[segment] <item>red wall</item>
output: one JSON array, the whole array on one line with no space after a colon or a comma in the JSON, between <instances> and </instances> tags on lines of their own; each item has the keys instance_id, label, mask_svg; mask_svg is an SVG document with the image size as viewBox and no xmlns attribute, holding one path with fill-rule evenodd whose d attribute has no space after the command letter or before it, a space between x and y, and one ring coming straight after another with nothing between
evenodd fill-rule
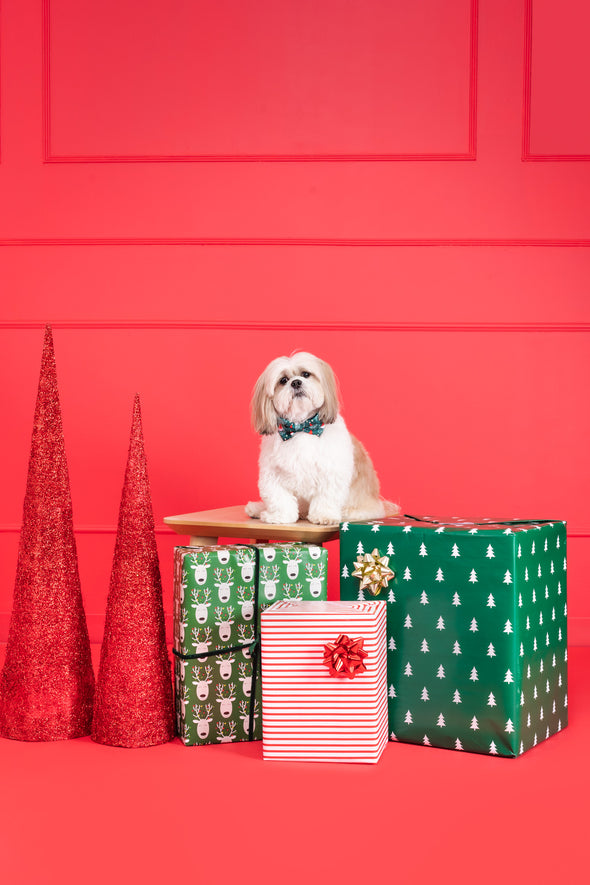
<instances>
[{"instance_id":1,"label":"red wall","mask_svg":"<svg viewBox=\"0 0 590 885\"><path fill-rule=\"evenodd\" d=\"M0 109L0 416L0 641L7 635L44 324L53 329L84 597L93 640L101 635L134 394L140 394L168 612L173 536L162 527L162 516L245 501L255 494L258 441L249 427L249 395L256 377L270 358L299 347L328 358L340 378L347 422L369 449L381 475L383 491L413 513L563 517L569 523L571 640L590 643L589 409L590 351L590 118L588 114L590 11L584 0L349 0L168 1L4 0L0 9L1 104Z\"/></svg>"}]
</instances>

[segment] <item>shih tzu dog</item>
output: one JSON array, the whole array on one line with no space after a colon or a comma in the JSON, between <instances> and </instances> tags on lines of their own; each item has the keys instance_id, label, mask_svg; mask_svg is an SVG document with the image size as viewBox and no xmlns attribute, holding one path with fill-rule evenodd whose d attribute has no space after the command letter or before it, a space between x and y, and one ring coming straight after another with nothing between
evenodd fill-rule
<instances>
[{"instance_id":1,"label":"shih tzu dog","mask_svg":"<svg viewBox=\"0 0 590 885\"><path fill-rule=\"evenodd\" d=\"M290 524L302 518L319 525L333 525L348 520L378 519L386 515L397 515L400 511L398 506L380 498L378 479L369 456L362 444L350 434L340 413L336 380L330 365L310 353L298 352L289 357L279 357L270 363L256 382L252 400L252 417L254 428L262 437L259 464L259 490L262 501L247 503L246 513L267 523Z\"/></svg>"}]
</instances>

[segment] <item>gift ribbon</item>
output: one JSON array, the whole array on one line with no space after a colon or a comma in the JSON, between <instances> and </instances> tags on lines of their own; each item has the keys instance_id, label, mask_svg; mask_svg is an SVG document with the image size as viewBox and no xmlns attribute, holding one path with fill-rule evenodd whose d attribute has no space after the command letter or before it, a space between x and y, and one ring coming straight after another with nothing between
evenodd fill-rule
<instances>
[{"instance_id":1,"label":"gift ribbon","mask_svg":"<svg viewBox=\"0 0 590 885\"><path fill-rule=\"evenodd\" d=\"M380 556L379 551L375 548L371 553L367 553L359 556L355 562L352 576L360 579L360 590L368 589L375 596L379 595L382 589L386 588L390 580L395 577L395 573L389 566L389 556Z\"/></svg>"},{"instance_id":2,"label":"gift ribbon","mask_svg":"<svg viewBox=\"0 0 590 885\"><path fill-rule=\"evenodd\" d=\"M324 657L323 662L329 669L330 675L341 678L346 677L352 679L367 669L363 660L369 655L363 648L364 638L360 637L353 639L345 634L340 634L335 641L324 646Z\"/></svg>"},{"instance_id":3,"label":"gift ribbon","mask_svg":"<svg viewBox=\"0 0 590 885\"><path fill-rule=\"evenodd\" d=\"M531 525L541 525L550 524L559 520L537 519L516 519L512 520L499 520L472 522L472 525L481 527L497 525L501 526L503 525L508 526ZM404 518L410 519L414 521L438 525L454 525L430 518L413 516L408 514L403 514Z\"/></svg>"},{"instance_id":4,"label":"gift ribbon","mask_svg":"<svg viewBox=\"0 0 590 885\"><path fill-rule=\"evenodd\" d=\"M259 604L259 579L260 551L258 547L248 545L244 545L253 550L255 566L254 571L254 614L253 618L255 630L255 635L254 639L246 643L222 648L218 648L205 652L189 654L172 649L173 654L178 658L185 661L201 659L242 650L249 648L252 664L252 679L249 712L248 740L253 741L255 723L254 714L258 664L260 649L260 640L258 624Z\"/></svg>"}]
</instances>

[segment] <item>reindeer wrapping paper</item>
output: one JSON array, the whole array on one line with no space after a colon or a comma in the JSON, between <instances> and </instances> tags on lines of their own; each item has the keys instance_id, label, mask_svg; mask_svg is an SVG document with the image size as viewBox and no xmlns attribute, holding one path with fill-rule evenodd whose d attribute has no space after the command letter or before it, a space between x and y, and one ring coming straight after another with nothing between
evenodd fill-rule
<instances>
[{"instance_id":1,"label":"reindeer wrapping paper","mask_svg":"<svg viewBox=\"0 0 590 885\"><path fill-rule=\"evenodd\" d=\"M278 599L326 600L327 596L327 551L318 545L293 544L237 545L175 548L174 567L174 630L176 715L178 735L186 746L262 739L260 657L254 675L250 644L259 636L261 612Z\"/></svg>"}]
</instances>

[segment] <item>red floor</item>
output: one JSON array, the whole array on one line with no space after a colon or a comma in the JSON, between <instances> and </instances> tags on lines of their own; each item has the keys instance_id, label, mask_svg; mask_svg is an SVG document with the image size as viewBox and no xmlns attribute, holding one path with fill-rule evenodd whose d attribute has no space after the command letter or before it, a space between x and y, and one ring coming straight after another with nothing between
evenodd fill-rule
<instances>
[{"instance_id":1,"label":"red floor","mask_svg":"<svg viewBox=\"0 0 590 885\"><path fill-rule=\"evenodd\" d=\"M319 883L367 885L374 882L417 883L586 883L589 879L588 831L590 800L590 646L570 649L569 728L516 760L390 743L377 766L262 763L260 743L185 749L179 741L146 750L123 750L96 745L88 738L67 742L31 744L0 739L0 881L5 885L58 885L102 883L198 885Z\"/></svg>"}]
</instances>

